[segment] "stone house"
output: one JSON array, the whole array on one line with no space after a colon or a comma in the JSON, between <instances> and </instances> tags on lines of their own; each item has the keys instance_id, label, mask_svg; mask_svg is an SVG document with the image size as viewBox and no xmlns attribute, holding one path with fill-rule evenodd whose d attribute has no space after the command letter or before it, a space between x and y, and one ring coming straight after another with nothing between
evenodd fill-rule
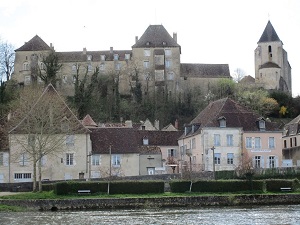
<instances>
[{"instance_id":1,"label":"stone house","mask_svg":"<svg viewBox=\"0 0 300 225\"><path fill-rule=\"evenodd\" d=\"M265 120L255 113L248 109L238 104L229 98L224 98L211 103L192 120L185 128L184 134L179 138L178 143L180 149L180 153L183 164L187 169L195 171L208 170L208 171L219 170L234 170L243 163L247 155L247 160L253 160L252 165L260 168L275 167L281 167L281 137L282 133L276 124L270 122ZM264 157L267 161L262 161ZM268 162L272 159L272 163Z\"/></svg>"},{"instance_id":2,"label":"stone house","mask_svg":"<svg viewBox=\"0 0 300 225\"><path fill-rule=\"evenodd\" d=\"M283 138L283 166L289 167L300 166L300 115L298 115L298 116L285 125L282 140Z\"/></svg>"},{"instance_id":3,"label":"stone house","mask_svg":"<svg viewBox=\"0 0 300 225\"><path fill-rule=\"evenodd\" d=\"M111 46L109 50L97 51L89 51L84 47L82 51L62 52L56 52L63 66L58 73L58 83L57 87L67 95L74 95L74 75L79 74L82 79L86 71L89 80L98 66L100 75L107 75L119 83L119 90L121 94L129 94L132 87L135 87L137 81L142 83L142 93L145 95L160 91L167 93L171 96L177 96L182 93L189 91L194 87L202 87L203 91L208 91L209 86L213 83L222 78L226 78L231 79L228 64L193 64L181 63L180 59L181 51L181 47L177 42L177 33L173 33L173 38L162 25L150 25L140 38L136 37L135 42L132 46L131 50L115 50ZM53 44L48 45L37 35L16 50L15 65L14 73L12 77L20 83L27 85L31 83L31 70L34 63L43 71L44 66L42 62L44 57L54 50Z\"/></svg>"},{"instance_id":4,"label":"stone house","mask_svg":"<svg viewBox=\"0 0 300 225\"><path fill-rule=\"evenodd\" d=\"M51 84L43 92L43 93L19 123L9 131L9 163L7 168L8 176L4 177L4 182L9 183L33 181L33 175L34 161L41 165L41 178L47 180L57 180L84 179L88 178L88 154L91 150L90 131L84 127L55 90ZM42 117L34 111L40 111L44 116ZM33 120L38 120L43 126L39 125ZM60 108L61 110L54 111L53 108Z\"/></svg>"}]
</instances>

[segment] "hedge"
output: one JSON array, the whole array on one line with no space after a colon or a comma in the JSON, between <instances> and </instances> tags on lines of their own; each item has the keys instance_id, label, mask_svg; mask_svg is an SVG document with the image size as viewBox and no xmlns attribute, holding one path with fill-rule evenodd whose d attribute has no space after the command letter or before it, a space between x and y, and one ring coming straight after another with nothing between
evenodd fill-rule
<instances>
[{"instance_id":1,"label":"hedge","mask_svg":"<svg viewBox=\"0 0 300 225\"><path fill-rule=\"evenodd\" d=\"M64 195L73 194L77 194L78 192L78 190L90 190L92 194L93 193L96 193L107 192L107 183L105 182L75 182L69 181L71 182L60 182L55 184L55 186L54 193L58 195Z\"/></svg>"},{"instance_id":2,"label":"hedge","mask_svg":"<svg viewBox=\"0 0 300 225\"><path fill-rule=\"evenodd\" d=\"M110 194L139 194L158 193L164 193L164 181L116 181L110 183Z\"/></svg>"},{"instance_id":3,"label":"hedge","mask_svg":"<svg viewBox=\"0 0 300 225\"><path fill-rule=\"evenodd\" d=\"M293 192L299 188L299 180L297 179L286 180L280 179L267 179L269 180L265 180L266 184L266 190L270 192L279 192L282 190L279 188L291 188Z\"/></svg>"}]
</instances>

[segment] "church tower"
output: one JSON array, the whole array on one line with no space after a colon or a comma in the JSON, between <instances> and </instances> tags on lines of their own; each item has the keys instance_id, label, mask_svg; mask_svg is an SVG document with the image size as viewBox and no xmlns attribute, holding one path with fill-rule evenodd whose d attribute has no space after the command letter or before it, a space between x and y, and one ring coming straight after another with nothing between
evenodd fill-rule
<instances>
[{"instance_id":1,"label":"church tower","mask_svg":"<svg viewBox=\"0 0 300 225\"><path fill-rule=\"evenodd\" d=\"M268 22L257 44L259 44L255 50L255 82L263 87L268 90L278 90L286 92L291 94L292 92L291 67L288 61L287 52L283 48L283 43L279 38L277 34L270 21Z\"/></svg>"}]
</instances>

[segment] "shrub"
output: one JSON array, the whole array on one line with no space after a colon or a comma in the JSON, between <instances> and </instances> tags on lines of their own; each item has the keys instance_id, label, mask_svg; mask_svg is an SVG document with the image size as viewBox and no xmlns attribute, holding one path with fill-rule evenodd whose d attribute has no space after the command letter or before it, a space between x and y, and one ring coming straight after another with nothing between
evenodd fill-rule
<instances>
[{"instance_id":1,"label":"shrub","mask_svg":"<svg viewBox=\"0 0 300 225\"><path fill-rule=\"evenodd\" d=\"M110 194L139 194L158 193L164 193L164 182L162 181L116 181L110 183Z\"/></svg>"},{"instance_id":2,"label":"shrub","mask_svg":"<svg viewBox=\"0 0 300 225\"><path fill-rule=\"evenodd\" d=\"M266 183L266 190L270 192L280 192L281 190L280 188L290 187L292 190L293 191L297 190L299 187L299 180L297 179L290 180L276 179L269 179L265 181Z\"/></svg>"},{"instance_id":3,"label":"shrub","mask_svg":"<svg viewBox=\"0 0 300 225\"><path fill-rule=\"evenodd\" d=\"M171 192L176 193L183 193L189 191L190 187L190 181L172 181L169 183L170 185Z\"/></svg>"},{"instance_id":4,"label":"shrub","mask_svg":"<svg viewBox=\"0 0 300 225\"><path fill-rule=\"evenodd\" d=\"M45 184L42 184L42 190L45 191L51 191L55 189L55 184L53 183L49 183Z\"/></svg>"}]
</instances>

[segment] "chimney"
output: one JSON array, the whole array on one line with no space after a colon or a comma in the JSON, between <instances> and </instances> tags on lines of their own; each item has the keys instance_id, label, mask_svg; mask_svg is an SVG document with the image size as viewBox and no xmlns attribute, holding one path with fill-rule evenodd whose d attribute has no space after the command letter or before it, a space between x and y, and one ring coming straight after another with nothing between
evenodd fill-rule
<instances>
[{"instance_id":1,"label":"chimney","mask_svg":"<svg viewBox=\"0 0 300 225\"><path fill-rule=\"evenodd\" d=\"M159 128L159 120L155 120L154 125L154 126L157 130L161 130Z\"/></svg>"},{"instance_id":2,"label":"chimney","mask_svg":"<svg viewBox=\"0 0 300 225\"><path fill-rule=\"evenodd\" d=\"M177 33L175 32L173 32L173 38L176 43L177 43Z\"/></svg>"},{"instance_id":3,"label":"chimney","mask_svg":"<svg viewBox=\"0 0 300 225\"><path fill-rule=\"evenodd\" d=\"M87 51L87 49L85 48L83 48L83 54L86 55Z\"/></svg>"},{"instance_id":4,"label":"chimney","mask_svg":"<svg viewBox=\"0 0 300 225\"><path fill-rule=\"evenodd\" d=\"M130 120L126 120L125 123L125 127L128 128L132 128L132 121Z\"/></svg>"},{"instance_id":5,"label":"chimney","mask_svg":"<svg viewBox=\"0 0 300 225\"><path fill-rule=\"evenodd\" d=\"M50 47L53 51L54 49L54 47L52 43L50 43Z\"/></svg>"},{"instance_id":6,"label":"chimney","mask_svg":"<svg viewBox=\"0 0 300 225\"><path fill-rule=\"evenodd\" d=\"M138 40L138 36L135 36L135 42L136 44Z\"/></svg>"},{"instance_id":7,"label":"chimney","mask_svg":"<svg viewBox=\"0 0 300 225\"><path fill-rule=\"evenodd\" d=\"M110 47L110 54L113 54L113 47Z\"/></svg>"},{"instance_id":8,"label":"chimney","mask_svg":"<svg viewBox=\"0 0 300 225\"><path fill-rule=\"evenodd\" d=\"M176 119L175 122L175 127L178 131L179 124L178 119Z\"/></svg>"}]
</instances>

